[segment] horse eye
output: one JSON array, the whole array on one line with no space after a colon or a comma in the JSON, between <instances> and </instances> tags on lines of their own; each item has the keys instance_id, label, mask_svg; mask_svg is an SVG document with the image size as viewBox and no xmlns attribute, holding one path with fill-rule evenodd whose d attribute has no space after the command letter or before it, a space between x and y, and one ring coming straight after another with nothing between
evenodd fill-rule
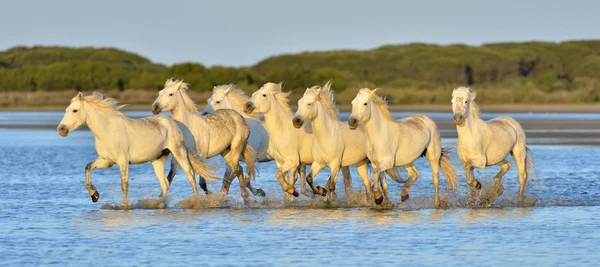
<instances>
[{"instance_id":1,"label":"horse eye","mask_svg":"<svg viewBox=\"0 0 600 267\"><path fill-rule=\"evenodd\" d=\"M313 104L309 103L306 105L310 106Z\"/></svg>"},{"instance_id":2,"label":"horse eye","mask_svg":"<svg viewBox=\"0 0 600 267\"><path fill-rule=\"evenodd\" d=\"M77 111L79 110L75 109L74 108L73 113L77 113Z\"/></svg>"},{"instance_id":3,"label":"horse eye","mask_svg":"<svg viewBox=\"0 0 600 267\"><path fill-rule=\"evenodd\" d=\"M266 97L268 95L264 94L263 93L263 97Z\"/></svg>"},{"instance_id":4,"label":"horse eye","mask_svg":"<svg viewBox=\"0 0 600 267\"><path fill-rule=\"evenodd\" d=\"M364 103L365 107L367 104L368 103Z\"/></svg>"},{"instance_id":5,"label":"horse eye","mask_svg":"<svg viewBox=\"0 0 600 267\"><path fill-rule=\"evenodd\" d=\"M468 101L464 101L465 105L467 102Z\"/></svg>"},{"instance_id":6,"label":"horse eye","mask_svg":"<svg viewBox=\"0 0 600 267\"><path fill-rule=\"evenodd\" d=\"M216 104L220 104L220 101L216 101Z\"/></svg>"}]
</instances>

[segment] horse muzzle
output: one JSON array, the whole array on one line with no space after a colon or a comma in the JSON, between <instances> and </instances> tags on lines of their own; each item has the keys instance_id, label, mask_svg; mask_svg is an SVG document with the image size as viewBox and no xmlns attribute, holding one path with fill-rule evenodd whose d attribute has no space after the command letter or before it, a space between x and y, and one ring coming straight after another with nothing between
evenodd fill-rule
<instances>
[{"instance_id":1,"label":"horse muzzle","mask_svg":"<svg viewBox=\"0 0 600 267\"><path fill-rule=\"evenodd\" d=\"M463 115L457 114L455 114L453 118L454 120L455 125L461 125L463 122Z\"/></svg>"},{"instance_id":2,"label":"horse muzzle","mask_svg":"<svg viewBox=\"0 0 600 267\"><path fill-rule=\"evenodd\" d=\"M355 130L358 126L358 119L351 117L348 121L349 128L352 130Z\"/></svg>"},{"instance_id":3,"label":"horse muzzle","mask_svg":"<svg viewBox=\"0 0 600 267\"><path fill-rule=\"evenodd\" d=\"M294 127L299 129L300 128L301 128L304 122L304 120L298 117L294 117L292 120L293 124Z\"/></svg>"},{"instance_id":4,"label":"horse muzzle","mask_svg":"<svg viewBox=\"0 0 600 267\"><path fill-rule=\"evenodd\" d=\"M208 112L205 111L203 112L199 115L204 116L208 115Z\"/></svg>"},{"instance_id":5,"label":"horse muzzle","mask_svg":"<svg viewBox=\"0 0 600 267\"><path fill-rule=\"evenodd\" d=\"M65 137L67 137L69 132L68 128L62 124L57 127L57 132L58 132L60 136Z\"/></svg>"},{"instance_id":6,"label":"horse muzzle","mask_svg":"<svg viewBox=\"0 0 600 267\"><path fill-rule=\"evenodd\" d=\"M250 102L246 102L243 107L243 111L247 114L251 114L255 109L255 108L254 104Z\"/></svg>"},{"instance_id":7,"label":"horse muzzle","mask_svg":"<svg viewBox=\"0 0 600 267\"><path fill-rule=\"evenodd\" d=\"M162 110L162 109L159 104L156 103L152 105L152 113L156 115L158 115Z\"/></svg>"}]
</instances>

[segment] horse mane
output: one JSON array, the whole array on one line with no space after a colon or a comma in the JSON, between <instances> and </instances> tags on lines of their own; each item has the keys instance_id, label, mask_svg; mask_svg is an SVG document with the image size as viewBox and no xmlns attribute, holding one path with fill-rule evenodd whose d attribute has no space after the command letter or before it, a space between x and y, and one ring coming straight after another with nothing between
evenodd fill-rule
<instances>
[{"instance_id":1,"label":"horse mane","mask_svg":"<svg viewBox=\"0 0 600 267\"><path fill-rule=\"evenodd\" d=\"M287 113L292 113L292 111L289 105L289 101L288 96L292 93L290 92L283 92L282 89L282 83L278 83L278 84L269 82L264 85L263 84L263 88L269 91L274 93L275 98Z\"/></svg>"},{"instance_id":2,"label":"horse mane","mask_svg":"<svg viewBox=\"0 0 600 267\"><path fill-rule=\"evenodd\" d=\"M249 97L245 93L244 91L238 88L233 84L229 84L227 85L221 85L213 87L213 94L218 93L223 93L227 90L229 90L226 95L227 95L229 100L231 101L234 106L238 107L238 110L242 110L244 104L248 101ZM243 114L256 120L260 120L260 116L254 112L250 114Z\"/></svg>"},{"instance_id":3,"label":"horse mane","mask_svg":"<svg viewBox=\"0 0 600 267\"><path fill-rule=\"evenodd\" d=\"M335 96L334 98L334 93L331 89L331 81L328 81L323 87L315 86L308 89L308 93L316 97L322 103L326 110L328 114L334 118L339 120L338 115L339 111L336 105Z\"/></svg>"},{"instance_id":4,"label":"horse mane","mask_svg":"<svg viewBox=\"0 0 600 267\"><path fill-rule=\"evenodd\" d=\"M480 110L478 106L475 102L475 101L470 99L470 94L474 91L469 87L461 86L454 89L453 92L452 96L454 97L456 92L466 92L467 96L468 97L466 97L469 102L469 111L474 117L479 118L480 118Z\"/></svg>"},{"instance_id":5,"label":"horse mane","mask_svg":"<svg viewBox=\"0 0 600 267\"><path fill-rule=\"evenodd\" d=\"M85 102L98 109L105 112L123 115L120 109L127 105L119 105L119 102L114 98L112 98L95 91L90 95L83 97L84 102ZM72 102L76 101L78 97L74 97L71 101Z\"/></svg>"},{"instance_id":6,"label":"horse mane","mask_svg":"<svg viewBox=\"0 0 600 267\"><path fill-rule=\"evenodd\" d=\"M184 104L184 105L189 112L197 113L198 111L197 107L195 103L192 99L188 92L189 84L187 83L183 83L182 80L171 78L165 82L165 87L179 86L180 81L181 83L181 87L179 87L179 91L181 94Z\"/></svg>"},{"instance_id":7,"label":"horse mane","mask_svg":"<svg viewBox=\"0 0 600 267\"><path fill-rule=\"evenodd\" d=\"M386 100L380 96L377 95L372 91L368 89L362 89L359 91L368 90L370 94L369 98L375 105L375 107L379 109L382 113L384 117L390 121L394 121L394 119L389 111Z\"/></svg>"}]
</instances>

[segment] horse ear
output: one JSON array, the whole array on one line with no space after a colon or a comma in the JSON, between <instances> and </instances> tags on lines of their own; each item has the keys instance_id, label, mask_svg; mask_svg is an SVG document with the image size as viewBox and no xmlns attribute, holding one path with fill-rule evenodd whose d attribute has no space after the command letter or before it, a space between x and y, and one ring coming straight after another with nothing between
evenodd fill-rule
<instances>
[{"instance_id":1,"label":"horse ear","mask_svg":"<svg viewBox=\"0 0 600 267\"><path fill-rule=\"evenodd\" d=\"M76 97L78 101L83 101L83 95L81 91L80 90Z\"/></svg>"},{"instance_id":2,"label":"horse ear","mask_svg":"<svg viewBox=\"0 0 600 267\"><path fill-rule=\"evenodd\" d=\"M376 91L380 88L376 88L372 90L371 91L371 95L375 95Z\"/></svg>"},{"instance_id":3,"label":"horse ear","mask_svg":"<svg viewBox=\"0 0 600 267\"><path fill-rule=\"evenodd\" d=\"M227 95L230 91L233 86L234 85L229 85L228 87L224 92L225 95Z\"/></svg>"},{"instance_id":4,"label":"horse ear","mask_svg":"<svg viewBox=\"0 0 600 267\"><path fill-rule=\"evenodd\" d=\"M302 95L305 96L306 96L310 89L311 88L308 88L304 91L306 92Z\"/></svg>"},{"instance_id":5,"label":"horse ear","mask_svg":"<svg viewBox=\"0 0 600 267\"><path fill-rule=\"evenodd\" d=\"M183 80L181 80L178 85L178 90L184 90L185 92L186 88L187 87L183 86L184 84Z\"/></svg>"},{"instance_id":6,"label":"horse ear","mask_svg":"<svg viewBox=\"0 0 600 267\"><path fill-rule=\"evenodd\" d=\"M469 100L474 101L476 97L476 92L470 92L469 95Z\"/></svg>"}]
</instances>

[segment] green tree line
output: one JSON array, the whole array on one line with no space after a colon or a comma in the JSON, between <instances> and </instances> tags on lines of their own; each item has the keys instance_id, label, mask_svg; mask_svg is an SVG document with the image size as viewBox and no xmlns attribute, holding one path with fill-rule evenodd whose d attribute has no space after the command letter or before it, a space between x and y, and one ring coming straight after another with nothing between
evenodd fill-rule
<instances>
[{"instance_id":1,"label":"green tree line","mask_svg":"<svg viewBox=\"0 0 600 267\"><path fill-rule=\"evenodd\" d=\"M381 88L397 103L441 103L447 101L446 97L435 97L437 91L448 90L460 85L472 86L488 97L488 102L560 102L600 102L600 41L569 41L560 43L538 42L486 44L479 46L453 45L446 46L427 44L388 45L371 50L349 50L314 52L274 56L248 67L226 67L220 66L206 67L199 63L186 62L167 66L155 63L139 55L112 48L78 48L41 46L29 47L16 47L0 52L0 91L32 92L41 91L88 90L116 90L139 89L154 90L161 89L166 79L170 77L181 78L192 85L192 91L210 91L214 85L233 83L252 92L267 81L284 82L286 89L302 89L332 79L336 92L342 92L348 88L357 89L362 87Z\"/></svg>"}]
</instances>

